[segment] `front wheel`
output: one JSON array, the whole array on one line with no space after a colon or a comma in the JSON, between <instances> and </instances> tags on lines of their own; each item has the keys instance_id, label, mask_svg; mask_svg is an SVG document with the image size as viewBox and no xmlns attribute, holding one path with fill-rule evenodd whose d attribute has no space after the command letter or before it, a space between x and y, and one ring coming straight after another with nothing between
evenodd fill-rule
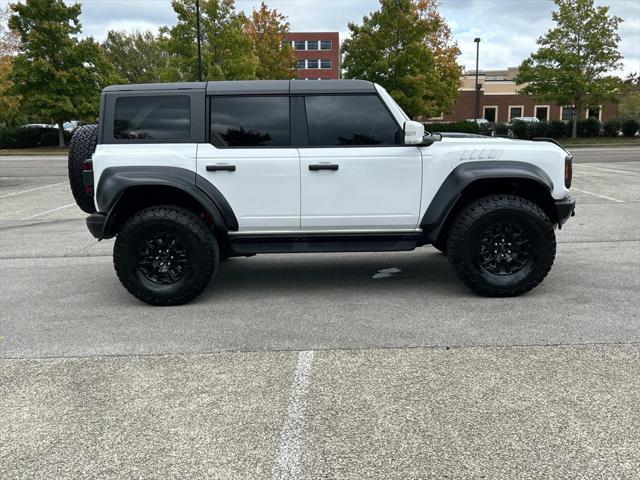
<instances>
[{"instance_id":1,"label":"front wheel","mask_svg":"<svg viewBox=\"0 0 640 480\"><path fill-rule=\"evenodd\" d=\"M116 272L123 286L134 296L144 302L154 305L179 305L189 301L201 293L217 270L220 258L218 243L210 227L193 212L181 208L167 206L148 208L133 215L125 224L117 237L114 247L114 264Z\"/></svg>"},{"instance_id":2,"label":"front wheel","mask_svg":"<svg viewBox=\"0 0 640 480\"><path fill-rule=\"evenodd\" d=\"M543 281L550 270L555 258L556 244L554 229L547 215L535 204L523 198L513 195L494 195L479 199L468 206L461 212L452 225L448 238L447 247L448 256L457 274L466 285L477 293L487 296L500 297L516 296L528 292Z\"/></svg>"}]
</instances>

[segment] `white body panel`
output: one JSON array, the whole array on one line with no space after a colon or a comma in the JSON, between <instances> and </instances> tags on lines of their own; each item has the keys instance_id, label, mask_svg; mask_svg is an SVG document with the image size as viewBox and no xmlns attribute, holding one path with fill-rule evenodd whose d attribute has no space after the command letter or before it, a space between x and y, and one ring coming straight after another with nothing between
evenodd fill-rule
<instances>
[{"instance_id":1,"label":"white body panel","mask_svg":"<svg viewBox=\"0 0 640 480\"><path fill-rule=\"evenodd\" d=\"M197 173L215 186L225 197L236 215L239 225L239 233L266 231L298 231L300 227L300 164L298 150L293 148L217 148L209 144L199 144L198 149ZM207 165L236 165L236 172L218 171L209 173L206 169Z\"/></svg>"},{"instance_id":2,"label":"white body panel","mask_svg":"<svg viewBox=\"0 0 640 480\"><path fill-rule=\"evenodd\" d=\"M106 168L113 167L146 166L157 166L176 167L196 171L197 144L183 143L169 144L99 144L92 157L94 176L94 185L98 186L101 175Z\"/></svg>"},{"instance_id":3,"label":"white body panel","mask_svg":"<svg viewBox=\"0 0 640 480\"><path fill-rule=\"evenodd\" d=\"M422 156L418 147L413 146L300 148L301 172L301 227L303 231L326 230L363 230L367 231L415 229L418 222L422 177ZM336 171L309 171L309 164L336 163L340 168Z\"/></svg>"}]
</instances>

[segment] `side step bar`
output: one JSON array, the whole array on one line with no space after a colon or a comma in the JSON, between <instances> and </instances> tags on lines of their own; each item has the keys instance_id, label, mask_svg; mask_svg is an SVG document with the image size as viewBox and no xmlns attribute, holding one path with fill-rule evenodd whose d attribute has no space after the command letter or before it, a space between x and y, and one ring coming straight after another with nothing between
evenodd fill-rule
<instances>
[{"instance_id":1,"label":"side step bar","mask_svg":"<svg viewBox=\"0 0 640 480\"><path fill-rule=\"evenodd\" d=\"M425 239L423 234L402 233L395 234L384 233L386 234L307 234L295 236L254 235L240 236L233 236L230 240L230 247L236 255L245 255L267 253L307 253L330 252L366 252L389 251L410 251L426 243Z\"/></svg>"}]
</instances>

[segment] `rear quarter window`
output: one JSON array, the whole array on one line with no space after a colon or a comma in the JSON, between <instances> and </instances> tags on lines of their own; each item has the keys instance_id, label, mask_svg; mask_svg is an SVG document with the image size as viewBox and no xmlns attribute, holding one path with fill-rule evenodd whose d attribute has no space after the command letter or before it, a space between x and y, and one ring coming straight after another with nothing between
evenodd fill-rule
<instances>
[{"instance_id":1,"label":"rear quarter window","mask_svg":"<svg viewBox=\"0 0 640 480\"><path fill-rule=\"evenodd\" d=\"M189 95L166 95L164 96L125 96L117 98L115 102L113 132L113 138L121 140L146 140L150 139L167 140L178 140L190 138L191 132L191 112Z\"/></svg>"}]
</instances>

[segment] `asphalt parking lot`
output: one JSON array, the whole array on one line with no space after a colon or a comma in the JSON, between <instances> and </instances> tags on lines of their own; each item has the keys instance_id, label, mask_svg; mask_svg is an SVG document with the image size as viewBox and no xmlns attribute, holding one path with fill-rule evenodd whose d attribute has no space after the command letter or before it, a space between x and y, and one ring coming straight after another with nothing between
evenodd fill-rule
<instances>
[{"instance_id":1,"label":"asphalt parking lot","mask_svg":"<svg viewBox=\"0 0 640 480\"><path fill-rule=\"evenodd\" d=\"M452 478L637 478L640 460L640 147L575 149L574 190L578 214L559 232L556 264L543 284L525 296L511 299L485 299L470 293L455 277L445 257L429 246L408 253L275 255L233 259L221 265L217 280L195 301L183 307L154 308L138 302L120 286L111 263L112 241L95 242L84 225L85 214L75 206L66 179L66 157L0 157L0 478L159 478L405 479Z\"/></svg>"}]
</instances>

